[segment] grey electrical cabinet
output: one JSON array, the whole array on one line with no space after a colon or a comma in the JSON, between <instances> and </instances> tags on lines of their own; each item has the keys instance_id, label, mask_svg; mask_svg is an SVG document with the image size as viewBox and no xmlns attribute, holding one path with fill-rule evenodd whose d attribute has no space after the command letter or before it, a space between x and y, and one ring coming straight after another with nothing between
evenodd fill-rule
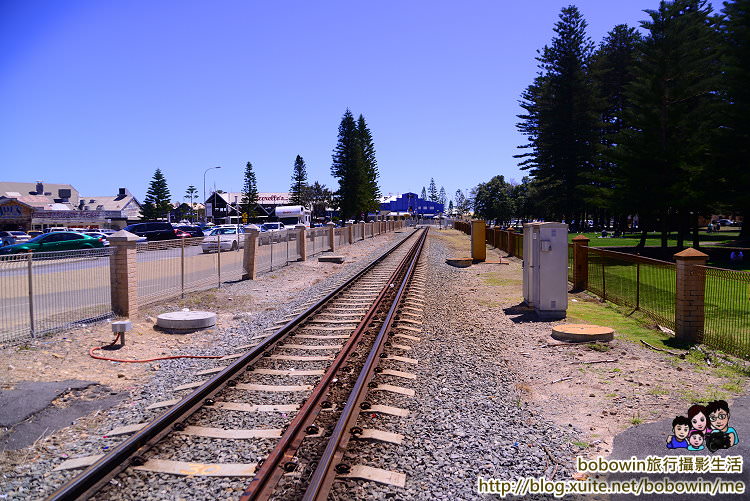
<instances>
[{"instance_id":1,"label":"grey electrical cabinet","mask_svg":"<svg viewBox=\"0 0 750 501\"><path fill-rule=\"evenodd\" d=\"M568 227L565 223L546 222L524 224L523 243L523 288L524 300L527 305L534 308L540 318L545 320L560 319L566 317L567 303L568 243L567 239Z\"/></svg>"}]
</instances>

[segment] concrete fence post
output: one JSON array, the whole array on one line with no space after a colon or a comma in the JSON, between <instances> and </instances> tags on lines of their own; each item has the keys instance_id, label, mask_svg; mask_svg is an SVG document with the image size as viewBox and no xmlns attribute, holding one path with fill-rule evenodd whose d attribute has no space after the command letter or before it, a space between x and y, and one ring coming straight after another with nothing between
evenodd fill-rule
<instances>
[{"instance_id":1,"label":"concrete fence post","mask_svg":"<svg viewBox=\"0 0 750 501\"><path fill-rule=\"evenodd\" d=\"M699 344L703 341L704 323L705 272L697 267L706 265L708 255L692 248L688 248L674 255L676 262L675 326L676 339Z\"/></svg>"},{"instance_id":2,"label":"concrete fence post","mask_svg":"<svg viewBox=\"0 0 750 501\"><path fill-rule=\"evenodd\" d=\"M136 244L140 237L124 230L120 230L109 237L109 241L113 249L113 253L110 259L110 277L112 310L117 316L130 317L136 314L138 309L137 284L137 254Z\"/></svg>"},{"instance_id":3,"label":"concrete fence post","mask_svg":"<svg viewBox=\"0 0 750 501\"><path fill-rule=\"evenodd\" d=\"M588 285L588 247L590 240L588 237L579 234L572 239L574 245L573 262L573 291L583 291L587 289Z\"/></svg>"},{"instance_id":4,"label":"concrete fence post","mask_svg":"<svg viewBox=\"0 0 750 501\"><path fill-rule=\"evenodd\" d=\"M335 230L336 226L334 222L329 222L328 224L327 222L328 230L328 240L329 248L331 252L334 252L336 247L335 236Z\"/></svg>"},{"instance_id":5,"label":"concrete fence post","mask_svg":"<svg viewBox=\"0 0 750 501\"><path fill-rule=\"evenodd\" d=\"M354 243L355 239L354 234L354 226L352 225L350 225L347 227L348 231L348 242L350 245Z\"/></svg>"},{"instance_id":6,"label":"concrete fence post","mask_svg":"<svg viewBox=\"0 0 750 501\"><path fill-rule=\"evenodd\" d=\"M476 262L486 260L486 226L484 220L473 220L471 223L471 246L472 260Z\"/></svg>"},{"instance_id":7,"label":"concrete fence post","mask_svg":"<svg viewBox=\"0 0 750 501\"><path fill-rule=\"evenodd\" d=\"M258 248L258 239L259 231L254 229L250 229L245 234L243 258L243 273L242 280L253 280L256 278L257 270Z\"/></svg>"},{"instance_id":8,"label":"concrete fence post","mask_svg":"<svg viewBox=\"0 0 750 501\"><path fill-rule=\"evenodd\" d=\"M307 257L306 232L306 226L302 224L299 224L295 226L298 232L297 238L298 250L300 256L299 261L306 261Z\"/></svg>"},{"instance_id":9,"label":"concrete fence post","mask_svg":"<svg viewBox=\"0 0 750 501\"><path fill-rule=\"evenodd\" d=\"M366 227L364 222L360 223L359 223L361 230L361 240L364 240L365 238L365 229Z\"/></svg>"},{"instance_id":10,"label":"concrete fence post","mask_svg":"<svg viewBox=\"0 0 750 501\"><path fill-rule=\"evenodd\" d=\"M374 222L370 222L372 223L367 223L369 227L369 230L370 238L374 238Z\"/></svg>"}]
</instances>

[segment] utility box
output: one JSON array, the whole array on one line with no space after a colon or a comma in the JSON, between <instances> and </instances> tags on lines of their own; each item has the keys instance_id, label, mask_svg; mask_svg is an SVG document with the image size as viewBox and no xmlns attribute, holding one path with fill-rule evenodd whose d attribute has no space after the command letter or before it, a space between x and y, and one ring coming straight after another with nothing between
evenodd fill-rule
<instances>
[{"instance_id":1,"label":"utility box","mask_svg":"<svg viewBox=\"0 0 750 501\"><path fill-rule=\"evenodd\" d=\"M568 244L567 240L568 226L562 223L547 222L524 224L523 245L523 291L526 304L534 308L541 319L548 320L565 318L567 307Z\"/></svg>"},{"instance_id":2,"label":"utility box","mask_svg":"<svg viewBox=\"0 0 750 501\"><path fill-rule=\"evenodd\" d=\"M473 220L471 223L471 248L472 260L475 262L482 262L486 260L486 222L483 220Z\"/></svg>"}]
</instances>

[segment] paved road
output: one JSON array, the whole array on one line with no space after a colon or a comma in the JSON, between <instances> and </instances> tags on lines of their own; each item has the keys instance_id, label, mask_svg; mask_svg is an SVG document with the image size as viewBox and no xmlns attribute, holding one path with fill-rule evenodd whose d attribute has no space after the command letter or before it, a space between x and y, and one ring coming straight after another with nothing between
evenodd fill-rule
<instances>
[{"instance_id":1,"label":"paved road","mask_svg":"<svg viewBox=\"0 0 750 501\"><path fill-rule=\"evenodd\" d=\"M95 268L101 266L109 266L108 257L86 257L84 258L74 258L50 260L35 260L33 263L33 274L44 274L55 273L73 268L76 269L86 269ZM155 250L138 253L137 262L149 262L163 259L166 257L180 257L180 249L175 249ZM27 275L27 263L25 262L0 262L0 280L4 277L9 277L23 275ZM185 256L190 257L201 255L202 251L200 246L189 246L185 248Z\"/></svg>"},{"instance_id":2,"label":"paved road","mask_svg":"<svg viewBox=\"0 0 750 501\"><path fill-rule=\"evenodd\" d=\"M41 331L89 318L99 317L111 311L110 300L110 277L109 260L105 258L58 260L54 262L35 262L33 272L34 314L36 331ZM138 255L139 283L137 292L144 302L180 293L182 287L179 249L149 251ZM26 263L19 263L17 268L0 273L0 340L13 338L27 334L30 326L28 297L29 293ZM186 290L207 288L217 284L216 265L216 253L204 255L199 247L185 247L186 258L184 269ZM243 252L221 252L222 281L239 279Z\"/></svg>"}]
</instances>

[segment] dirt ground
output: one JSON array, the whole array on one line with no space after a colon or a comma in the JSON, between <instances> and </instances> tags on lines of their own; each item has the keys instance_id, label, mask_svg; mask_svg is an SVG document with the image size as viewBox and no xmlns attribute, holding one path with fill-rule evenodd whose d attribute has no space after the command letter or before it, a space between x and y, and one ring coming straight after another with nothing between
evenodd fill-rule
<instances>
[{"instance_id":1,"label":"dirt ground","mask_svg":"<svg viewBox=\"0 0 750 501\"><path fill-rule=\"evenodd\" d=\"M128 360L152 358L189 353L191 349L210 346L215 330L211 329L202 332L183 335L168 334L154 328L155 319L159 314L184 309L213 311L217 313L217 329L242 321L260 312L277 309L279 304L285 304L299 291L310 287L343 269L339 264L319 263L316 256L271 272L259 275L256 280L231 284L223 288L188 294L185 298L164 301L141 308L138 313L130 318L134 329L126 334L126 346L116 351L98 351L97 355ZM88 355L91 348L110 344L114 338L109 323L103 322L15 344L0 345L0 389L10 389L19 381L57 381L69 379L83 379L95 381L118 391L131 389L144 382L151 372L159 369L159 363L117 363L93 359ZM396 237L393 232L337 249L336 254L344 256L347 263L355 262Z\"/></svg>"},{"instance_id":2,"label":"dirt ground","mask_svg":"<svg viewBox=\"0 0 750 501\"><path fill-rule=\"evenodd\" d=\"M487 263L476 264L467 269L471 285L456 292L476 296L477 310L485 314L507 315L513 322L533 322L534 328L517 329L524 335L513 335L512 323L500 323L500 329L511 334L503 337L505 356L521 377L516 387L525 394L527 401L543 415L561 426L572 426L582 432L581 454L592 456L606 455L611 452L613 437L625 429L641 423L685 414L692 402L706 395L706 388L722 389L720 396L728 399L741 393L747 386L747 378L723 366L695 363L661 352L652 350L631 337L617 335L618 322L608 326L615 328L615 339L608 343L561 344L550 336L553 323L535 322L529 310L521 305L523 299L521 261L516 258L505 258L506 253L487 247ZM569 294L568 323L590 323L574 316L583 304L601 310L600 325L607 325L606 318L618 320L622 315L587 293ZM470 256L469 236L454 230L444 230L430 233L452 249L456 257ZM509 264L494 264L501 259Z\"/></svg>"}]
</instances>

